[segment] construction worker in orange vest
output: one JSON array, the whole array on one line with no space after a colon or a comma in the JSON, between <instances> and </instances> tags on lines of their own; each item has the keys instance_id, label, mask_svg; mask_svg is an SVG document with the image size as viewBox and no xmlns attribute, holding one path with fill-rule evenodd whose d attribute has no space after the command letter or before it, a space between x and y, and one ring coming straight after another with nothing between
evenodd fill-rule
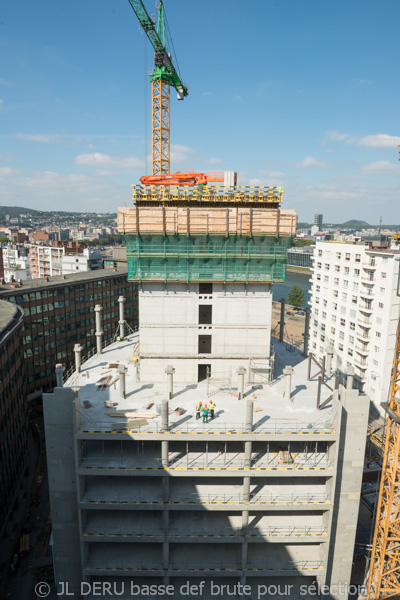
<instances>
[{"instance_id":1,"label":"construction worker in orange vest","mask_svg":"<svg viewBox=\"0 0 400 600\"><path fill-rule=\"evenodd\" d=\"M196 406L196 420L200 419L200 414L203 406L201 401L200 400Z\"/></svg>"},{"instance_id":2,"label":"construction worker in orange vest","mask_svg":"<svg viewBox=\"0 0 400 600\"><path fill-rule=\"evenodd\" d=\"M214 417L215 404L214 404L212 400L209 402L210 414L210 419L211 421Z\"/></svg>"},{"instance_id":3,"label":"construction worker in orange vest","mask_svg":"<svg viewBox=\"0 0 400 600\"><path fill-rule=\"evenodd\" d=\"M207 404L206 404L203 409L203 423L208 423L208 415L209 409Z\"/></svg>"}]
</instances>

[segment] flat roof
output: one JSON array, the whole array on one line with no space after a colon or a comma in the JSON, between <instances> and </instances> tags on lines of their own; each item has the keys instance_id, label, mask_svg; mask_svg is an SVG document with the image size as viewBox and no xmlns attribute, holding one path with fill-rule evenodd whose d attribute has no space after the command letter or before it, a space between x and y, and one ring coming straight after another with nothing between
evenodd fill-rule
<instances>
[{"instance_id":1,"label":"flat roof","mask_svg":"<svg viewBox=\"0 0 400 600\"><path fill-rule=\"evenodd\" d=\"M64 386L81 388L81 401L82 431L119 431L123 429L156 432L161 430L161 418L158 414L162 401L167 399L167 383L137 382L137 368L132 358L139 338L139 331L122 341L116 342L104 349L101 355L94 355L82 365L82 372L70 374ZM245 398L254 400L253 430L278 433L305 431L309 433L315 431L329 433L333 432L334 409L331 401L323 410L316 409L318 380L307 381L307 371L308 359L292 346L274 340L275 356L275 376L273 382L262 384L245 384ZM229 431L245 431L246 400L238 400L237 389L227 389L222 382L211 380L207 391L207 381L185 385L174 385L174 396L169 402L169 421L171 430L184 432ZM215 419L204 425L202 419L196 420L195 407L200 399L205 406L211 399L215 404ZM284 398L285 384L283 368L290 365L295 369L292 378L292 396L290 400ZM126 399L120 397L117 365L126 365ZM326 387L322 386L321 403L333 393ZM178 408L182 409L181 414L174 410ZM232 385L237 385L235 375ZM333 389L333 380L329 383Z\"/></svg>"},{"instance_id":2,"label":"flat roof","mask_svg":"<svg viewBox=\"0 0 400 600\"><path fill-rule=\"evenodd\" d=\"M20 320L22 323L22 311L16 306L8 301L4 301L0 300L0 343L2 343L6 336L17 324Z\"/></svg>"},{"instance_id":3,"label":"flat roof","mask_svg":"<svg viewBox=\"0 0 400 600\"><path fill-rule=\"evenodd\" d=\"M47 282L45 278L28 279L22 281L22 285L10 284L4 284L0 285L0 296L3 294L10 295L10 291L13 294L24 293L25 291L45 289L52 287L61 286L100 279L108 279L120 276L127 275L127 268L117 268L115 269L100 269L89 271L63 275L65 276L49 276Z\"/></svg>"}]
</instances>

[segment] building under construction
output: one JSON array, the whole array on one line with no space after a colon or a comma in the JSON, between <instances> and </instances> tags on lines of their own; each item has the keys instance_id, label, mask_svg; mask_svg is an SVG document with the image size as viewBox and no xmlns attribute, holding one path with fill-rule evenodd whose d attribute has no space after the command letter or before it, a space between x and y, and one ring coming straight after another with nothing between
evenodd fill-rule
<instances>
[{"instance_id":1,"label":"building under construction","mask_svg":"<svg viewBox=\"0 0 400 600\"><path fill-rule=\"evenodd\" d=\"M278 589L290 598L316 598L314 583L329 586L329 598L336 600L348 598L364 456L369 400L349 385L334 390L307 376L307 359L277 341L271 346L271 307L273 283L285 279L287 248L296 227L296 213L280 208L281 190L274 188L198 187L185 191L181 188L134 187L135 206L119 210L119 230L127 243L128 279L139 286L139 332L127 332L120 298L120 339L103 350L100 307L96 312L97 353L83 364L76 348L76 370L63 382L60 365L55 393L44 396L45 422L57 582L69 582L69 589L79 595L82 583L113 583L125 593L114 597L132 598L132 584L137 598L147 597L145 585L172 585L173 597L274 597ZM195 417L196 404L208 405L211 399L215 404L213 420Z\"/></svg>"}]
</instances>

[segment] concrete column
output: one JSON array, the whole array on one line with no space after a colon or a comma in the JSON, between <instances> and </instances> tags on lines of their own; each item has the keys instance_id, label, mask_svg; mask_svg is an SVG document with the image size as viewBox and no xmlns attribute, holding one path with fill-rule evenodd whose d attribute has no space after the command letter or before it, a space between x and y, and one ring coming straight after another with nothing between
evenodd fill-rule
<instances>
[{"instance_id":1,"label":"concrete column","mask_svg":"<svg viewBox=\"0 0 400 600\"><path fill-rule=\"evenodd\" d=\"M243 480L243 501L245 502L249 502L250 490L250 477L245 476ZM247 520L248 518L248 510L247 512ZM248 519L246 525L246 527L248 523Z\"/></svg>"},{"instance_id":2,"label":"concrete column","mask_svg":"<svg viewBox=\"0 0 400 600\"><path fill-rule=\"evenodd\" d=\"M238 390L238 398L239 400L243 399L244 395L244 376L246 372L246 370L243 366L239 366L238 370L237 368L237 373L239 377Z\"/></svg>"},{"instance_id":3,"label":"concrete column","mask_svg":"<svg viewBox=\"0 0 400 600\"><path fill-rule=\"evenodd\" d=\"M166 369L165 368L165 372L167 375L167 384L168 396L168 400L172 399L173 395L173 374L175 373L175 369L172 365L168 365Z\"/></svg>"},{"instance_id":4,"label":"concrete column","mask_svg":"<svg viewBox=\"0 0 400 600\"><path fill-rule=\"evenodd\" d=\"M310 310L308 306L305 310L305 323L304 340L303 355L306 356L308 355L309 341L309 336L310 316Z\"/></svg>"},{"instance_id":5,"label":"concrete column","mask_svg":"<svg viewBox=\"0 0 400 600\"><path fill-rule=\"evenodd\" d=\"M60 364L56 364L55 370L56 376L56 387L60 388L63 387L63 377L64 367L63 365L59 363Z\"/></svg>"},{"instance_id":6,"label":"concrete column","mask_svg":"<svg viewBox=\"0 0 400 600\"><path fill-rule=\"evenodd\" d=\"M244 467L246 468L250 468L251 466L252 441L246 441L245 443L244 462Z\"/></svg>"},{"instance_id":7,"label":"concrete column","mask_svg":"<svg viewBox=\"0 0 400 600\"><path fill-rule=\"evenodd\" d=\"M161 407L162 415L162 431L168 431L169 429L169 405L168 401L162 401L162 409Z\"/></svg>"},{"instance_id":8,"label":"concrete column","mask_svg":"<svg viewBox=\"0 0 400 600\"><path fill-rule=\"evenodd\" d=\"M252 432L253 422L253 401L247 401L246 406L246 418L245 431L248 432Z\"/></svg>"},{"instance_id":9,"label":"concrete column","mask_svg":"<svg viewBox=\"0 0 400 600\"><path fill-rule=\"evenodd\" d=\"M81 371L81 358L82 346L78 343L74 345L75 359L75 371L78 373L82 372Z\"/></svg>"},{"instance_id":10,"label":"concrete column","mask_svg":"<svg viewBox=\"0 0 400 600\"><path fill-rule=\"evenodd\" d=\"M328 378L332 375L332 363L333 359L334 351L333 347L330 344L326 349L326 362L325 371Z\"/></svg>"},{"instance_id":11,"label":"concrete column","mask_svg":"<svg viewBox=\"0 0 400 600\"><path fill-rule=\"evenodd\" d=\"M126 366L122 364L121 363L118 367L119 381L119 386L120 398L125 399L126 397L126 374L128 370Z\"/></svg>"},{"instance_id":12,"label":"concrete column","mask_svg":"<svg viewBox=\"0 0 400 600\"><path fill-rule=\"evenodd\" d=\"M290 401L291 397L292 385L292 376L294 372L294 370L292 366L288 366L283 369L283 373L285 376L285 399L289 401Z\"/></svg>"},{"instance_id":13,"label":"concrete column","mask_svg":"<svg viewBox=\"0 0 400 600\"><path fill-rule=\"evenodd\" d=\"M102 306L100 305L95 305L96 331L95 335L96 335L97 354L102 354L102 338L103 332L101 328L101 316Z\"/></svg>"},{"instance_id":14,"label":"concrete column","mask_svg":"<svg viewBox=\"0 0 400 600\"><path fill-rule=\"evenodd\" d=\"M168 468L168 449L169 445L168 441L162 441L161 444L161 457L162 467L164 468Z\"/></svg>"},{"instance_id":15,"label":"concrete column","mask_svg":"<svg viewBox=\"0 0 400 600\"><path fill-rule=\"evenodd\" d=\"M125 329L124 324L125 326L124 313L124 307L125 299L123 296L119 296L118 300L119 304L119 334L120 340L124 340L125 336Z\"/></svg>"},{"instance_id":16,"label":"concrete column","mask_svg":"<svg viewBox=\"0 0 400 600\"><path fill-rule=\"evenodd\" d=\"M242 568L243 570L246 569L247 565L248 544L248 543L246 541L242 543Z\"/></svg>"},{"instance_id":17,"label":"concrete column","mask_svg":"<svg viewBox=\"0 0 400 600\"><path fill-rule=\"evenodd\" d=\"M352 390L353 388L353 384L355 373L355 371L353 367L351 366L349 367L348 368L346 374L347 375L346 382L346 389L348 390Z\"/></svg>"},{"instance_id":18,"label":"concrete column","mask_svg":"<svg viewBox=\"0 0 400 600\"><path fill-rule=\"evenodd\" d=\"M281 311L279 325L280 325L279 334L279 341L283 343L284 335L285 315L285 300L283 297L280 301L281 305Z\"/></svg>"},{"instance_id":19,"label":"concrete column","mask_svg":"<svg viewBox=\"0 0 400 600\"><path fill-rule=\"evenodd\" d=\"M169 543L167 542L163 542L163 565L164 569L168 569L169 559Z\"/></svg>"}]
</instances>

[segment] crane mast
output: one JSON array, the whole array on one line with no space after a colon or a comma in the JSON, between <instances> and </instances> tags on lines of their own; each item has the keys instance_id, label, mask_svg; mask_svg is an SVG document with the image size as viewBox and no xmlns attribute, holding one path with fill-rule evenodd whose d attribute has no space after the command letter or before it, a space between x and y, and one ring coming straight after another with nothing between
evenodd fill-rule
<instances>
[{"instance_id":1,"label":"crane mast","mask_svg":"<svg viewBox=\"0 0 400 600\"><path fill-rule=\"evenodd\" d=\"M399 454L400 450L400 317L397 330L394 364L392 372L390 400L384 407L387 413L387 432L378 503L377 508L374 535L370 563L367 590L367 600L379 600L393 598L400 599L400 458Z\"/></svg>"},{"instance_id":2,"label":"crane mast","mask_svg":"<svg viewBox=\"0 0 400 600\"><path fill-rule=\"evenodd\" d=\"M152 175L159 175L168 174L170 170L170 90L171 84L176 90L180 101L188 94L188 90L182 81L173 63L167 48L164 10L163 1L161 0L158 8L157 29L148 13L141 0L128 0L155 51L154 58L155 68L150 78L152 86Z\"/></svg>"}]
</instances>

